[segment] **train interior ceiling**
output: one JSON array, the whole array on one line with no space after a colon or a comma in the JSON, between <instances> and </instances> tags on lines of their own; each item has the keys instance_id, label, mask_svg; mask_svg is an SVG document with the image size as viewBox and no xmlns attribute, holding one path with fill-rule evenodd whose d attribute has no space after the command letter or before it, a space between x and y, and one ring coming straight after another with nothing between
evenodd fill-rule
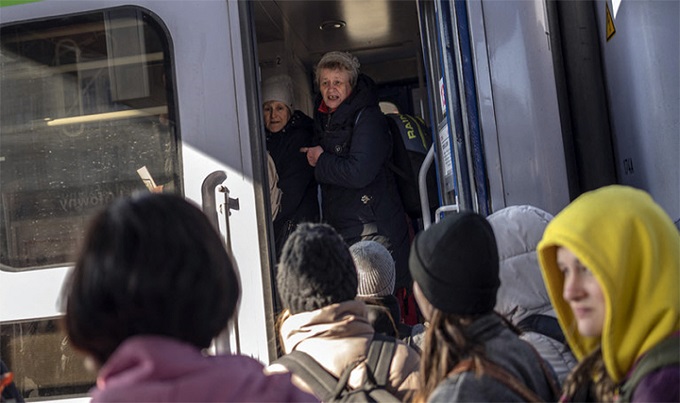
<instances>
[{"instance_id":1,"label":"train interior ceiling","mask_svg":"<svg viewBox=\"0 0 680 403\"><path fill-rule=\"evenodd\" d=\"M348 51L357 57L361 64L360 70L372 78L378 86L381 100L389 100L396 104L400 111L425 117L424 94L417 89L425 87L422 67L422 55L416 2L412 0L397 1L389 0L354 1L331 0L293 1L280 0L276 1L254 1L250 3L256 34L261 80L280 74L288 74L294 79L296 107L311 116L314 93L313 78L314 66L325 53L331 51Z\"/></svg>"}]
</instances>

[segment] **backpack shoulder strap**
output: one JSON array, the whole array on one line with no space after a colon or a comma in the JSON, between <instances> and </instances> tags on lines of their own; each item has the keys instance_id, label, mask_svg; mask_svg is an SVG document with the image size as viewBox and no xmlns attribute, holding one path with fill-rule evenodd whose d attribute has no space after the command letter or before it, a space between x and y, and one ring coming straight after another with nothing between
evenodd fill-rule
<instances>
[{"instance_id":1,"label":"backpack shoulder strap","mask_svg":"<svg viewBox=\"0 0 680 403\"><path fill-rule=\"evenodd\" d=\"M550 316L538 314L534 314L527 317L517 324L517 328L523 331L531 331L539 333L558 341L568 347L564 334L558 323L557 319Z\"/></svg>"},{"instance_id":2,"label":"backpack shoulder strap","mask_svg":"<svg viewBox=\"0 0 680 403\"><path fill-rule=\"evenodd\" d=\"M336 390L339 385L339 380L332 375L309 355L300 351L294 351L281 357L273 362L282 365L299 377L311 388L315 395L323 401L328 401L336 395Z\"/></svg>"},{"instance_id":3,"label":"backpack shoulder strap","mask_svg":"<svg viewBox=\"0 0 680 403\"><path fill-rule=\"evenodd\" d=\"M376 385L381 386L386 386L389 376L389 371L396 346L396 342L393 338L377 333L375 333L367 354L367 364L366 364L371 371Z\"/></svg>"},{"instance_id":4,"label":"backpack shoulder strap","mask_svg":"<svg viewBox=\"0 0 680 403\"><path fill-rule=\"evenodd\" d=\"M680 362L680 338L676 335L664 340L652 348L646 353L643 356L635 366L631 374L621 387L620 392L620 402L630 402L635 389L645 376L660 368L672 365L678 365Z\"/></svg>"},{"instance_id":5,"label":"backpack shoulder strap","mask_svg":"<svg viewBox=\"0 0 680 403\"><path fill-rule=\"evenodd\" d=\"M370 387L369 395L379 402L390 402L399 401L396 397L386 390L389 379L389 374L392 361L396 347L396 339L377 333L375 333L368 350L366 363L367 367L366 374L367 378L366 382Z\"/></svg>"},{"instance_id":6,"label":"backpack shoulder strap","mask_svg":"<svg viewBox=\"0 0 680 403\"><path fill-rule=\"evenodd\" d=\"M354 123L354 127L358 123L360 118L362 114L366 108L366 106L364 106L356 113Z\"/></svg>"}]
</instances>

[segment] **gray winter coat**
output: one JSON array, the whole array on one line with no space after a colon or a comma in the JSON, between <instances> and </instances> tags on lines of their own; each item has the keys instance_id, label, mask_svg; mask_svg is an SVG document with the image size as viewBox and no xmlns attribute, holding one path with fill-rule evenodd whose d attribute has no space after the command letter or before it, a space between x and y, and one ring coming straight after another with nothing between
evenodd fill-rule
<instances>
[{"instance_id":1,"label":"gray winter coat","mask_svg":"<svg viewBox=\"0 0 680 403\"><path fill-rule=\"evenodd\" d=\"M536 254L536 248L548 223L553 217L548 213L535 207L526 205L507 207L489 216L488 220L493 228L499 251L501 285L497 294L496 311L504 316L516 326L529 316L538 314L557 319L550 301L542 277ZM532 344L543 358L552 366L558 376L561 384L577 362L566 345L555 339L533 331L524 331L521 338Z\"/></svg>"},{"instance_id":2,"label":"gray winter coat","mask_svg":"<svg viewBox=\"0 0 680 403\"><path fill-rule=\"evenodd\" d=\"M494 313L479 318L466 329L470 337L484 342L484 350L486 358L507 371L528 388L545 401L556 401L558 397L550 385L550 381L546 376L552 377L552 382L557 382L554 374L546 364L548 370L547 375L543 370L540 363L540 358L529 344L518 338L517 334L507 327L499 316ZM441 382L428 399L429 402L507 402L525 401L522 397L517 394L502 382L488 375L483 375L478 378L473 371L452 375Z\"/></svg>"}]
</instances>

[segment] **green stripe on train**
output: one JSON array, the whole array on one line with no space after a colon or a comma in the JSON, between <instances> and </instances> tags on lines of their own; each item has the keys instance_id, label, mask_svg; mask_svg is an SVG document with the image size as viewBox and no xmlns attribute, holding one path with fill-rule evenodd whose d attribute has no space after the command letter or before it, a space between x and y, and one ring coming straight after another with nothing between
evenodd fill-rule
<instances>
[{"instance_id":1,"label":"green stripe on train","mask_svg":"<svg viewBox=\"0 0 680 403\"><path fill-rule=\"evenodd\" d=\"M27 3L42 1L43 0L0 0L0 7L12 6L15 5Z\"/></svg>"}]
</instances>

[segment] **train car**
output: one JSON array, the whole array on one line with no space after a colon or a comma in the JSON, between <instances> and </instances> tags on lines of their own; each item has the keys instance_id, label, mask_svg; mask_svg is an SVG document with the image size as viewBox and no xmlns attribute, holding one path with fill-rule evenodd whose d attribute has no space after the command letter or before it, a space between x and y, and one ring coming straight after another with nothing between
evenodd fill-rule
<instances>
[{"instance_id":1,"label":"train car","mask_svg":"<svg viewBox=\"0 0 680 403\"><path fill-rule=\"evenodd\" d=\"M376 81L381 99L403 113L420 116L428 122L434 146L430 155L437 172L440 209L431 217L424 208L424 228L450 210L475 210L485 215L509 205L532 204L555 214L581 193L610 183L622 183L648 190L676 222L680 222L680 130L679 3L660 0L639 1L409 0L244 1L100 0L96 1L0 0L0 357L15 372L17 385L26 399L65 399L85 396L95 379L58 329L61 283L72 264L89 217L115 198L156 186L182 195L200 205L222 235L236 262L243 292L236 321L214 342L213 353L245 353L267 363L276 357L273 276L275 257L268 189L260 85L267 77L286 73L294 79L297 108L312 115L314 64L329 50L349 51L359 58L361 70Z\"/></svg>"}]
</instances>

